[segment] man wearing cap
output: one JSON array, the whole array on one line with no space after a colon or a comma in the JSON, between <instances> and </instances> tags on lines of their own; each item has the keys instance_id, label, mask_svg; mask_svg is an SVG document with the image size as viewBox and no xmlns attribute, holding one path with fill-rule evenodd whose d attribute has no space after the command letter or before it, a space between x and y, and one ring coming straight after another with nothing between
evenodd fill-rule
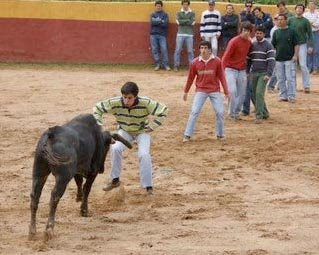
<instances>
[{"instance_id":1,"label":"man wearing cap","mask_svg":"<svg viewBox=\"0 0 319 255\"><path fill-rule=\"evenodd\" d=\"M217 56L218 48L218 40L221 34L221 15L219 11L215 10L215 0L209 0L208 3L208 10L206 10L202 13L201 17L200 28L200 35L202 40L211 42L212 52L215 56Z\"/></svg>"}]
</instances>

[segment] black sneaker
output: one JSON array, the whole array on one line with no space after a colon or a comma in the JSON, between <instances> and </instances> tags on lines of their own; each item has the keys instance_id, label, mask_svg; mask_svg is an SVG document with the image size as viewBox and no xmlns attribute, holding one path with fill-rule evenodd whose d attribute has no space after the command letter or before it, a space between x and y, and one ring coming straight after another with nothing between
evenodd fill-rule
<instances>
[{"instance_id":1,"label":"black sneaker","mask_svg":"<svg viewBox=\"0 0 319 255\"><path fill-rule=\"evenodd\" d=\"M113 180L106 185L103 189L105 191L109 191L115 188L120 186L120 182L119 178L114 178Z\"/></svg>"},{"instance_id":2,"label":"black sneaker","mask_svg":"<svg viewBox=\"0 0 319 255\"><path fill-rule=\"evenodd\" d=\"M152 186L148 186L150 187L146 187L146 190L147 194L152 195L153 194L153 190Z\"/></svg>"}]
</instances>

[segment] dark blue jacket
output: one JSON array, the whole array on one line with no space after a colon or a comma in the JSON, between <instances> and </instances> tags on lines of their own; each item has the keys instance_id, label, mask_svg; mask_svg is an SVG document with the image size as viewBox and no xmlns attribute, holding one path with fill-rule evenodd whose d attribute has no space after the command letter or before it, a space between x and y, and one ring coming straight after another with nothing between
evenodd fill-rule
<instances>
[{"instance_id":1,"label":"dark blue jacket","mask_svg":"<svg viewBox=\"0 0 319 255\"><path fill-rule=\"evenodd\" d=\"M254 25L255 23L255 17L252 12L249 13L245 11L241 11L243 12L240 12L240 20L241 22L245 21L249 21L250 23Z\"/></svg>"},{"instance_id":2,"label":"dark blue jacket","mask_svg":"<svg viewBox=\"0 0 319 255\"><path fill-rule=\"evenodd\" d=\"M168 22L169 22L167 13L166 13L163 11L158 11L160 12L155 12L151 14L150 19L150 23L151 27L150 32L151 35L159 35L166 36L168 27Z\"/></svg>"},{"instance_id":3,"label":"dark blue jacket","mask_svg":"<svg viewBox=\"0 0 319 255\"><path fill-rule=\"evenodd\" d=\"M256 27L260 25L263 25L266 29L265 38L270 38L270 30L272 29L273 25L272 19L270 15L271 14L269 14L262 12L263 13L263 17L260 19L256 17L255 20L255 25Z\"/></svg>"},{"instance_id":4,"label":"dark blue jacket","mask_svg":"<svg viewBox=\"0 0 319 255\"><path fill-rule=\"evenodd\" d=\"M239 24L239 19L238 15L234 14L230 15L226 15L222 16L221 22L222 24L222 35L226 37L231 37L231 38L237 35L238 34Z\"/></svg>"}]
</instances>

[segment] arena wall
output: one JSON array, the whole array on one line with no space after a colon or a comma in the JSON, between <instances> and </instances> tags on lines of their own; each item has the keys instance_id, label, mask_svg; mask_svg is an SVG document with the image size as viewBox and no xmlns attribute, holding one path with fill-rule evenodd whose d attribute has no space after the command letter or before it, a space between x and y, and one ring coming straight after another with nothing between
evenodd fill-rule
<instances>
[{"instance_id":1,"label":"arena wall","mask_svg":"<svg viewBox=\"0 0 319 255\"><path fill-rule=\"evenodd\" d=\"M112 2L105 3L99 2L64 1L0 0L0 31L1 35L0 46L0 62L54 62L77 63L102 63L135 64L148 64L152 62L149 40L149 17L154 9L154 2L140 3L132 2L128 3ZM164 10L168 13L170 22L168 36L169 55L171 60L174 52L177 27L175 20L175 12L181 8L180 2L164 2ZM199 41L199 24L201 12L207 9L207 2L191 2L191 9L196 12L195 41L195 54L198 54L197 48ZM276 6L261 6L265 12L272 13L276 11ZM217 3L215 8L224 13L226 3ZM237 13L242 9L244 5L234 5ZM186 55L182 55L184 63Z\"/></svg>"}]
</instances>

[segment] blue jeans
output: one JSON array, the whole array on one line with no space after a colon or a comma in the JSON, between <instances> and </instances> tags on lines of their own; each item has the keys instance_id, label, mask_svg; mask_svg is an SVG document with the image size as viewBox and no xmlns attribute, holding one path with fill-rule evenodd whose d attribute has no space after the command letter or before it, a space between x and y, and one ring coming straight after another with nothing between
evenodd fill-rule
<instances>
[{"instance_id":1,"label":"blue jeans","mask_svg":"<svg viewBox=\"0 0 319 255\"><path fill-rule=\"evenodd\" d=\"M310 78L309 71L307 65L307 45L306 43L304 44L299 45L299 52L298 56L300 68L301 68L302 76L303 88L310 88Z\"/></svg>"},{"instance_id":2,"label":"blue jeans","mask_svg":"<svg viewBox=\"0 0 319 255\"><path fill-rule=\"evenodd\" d=\"M212 107L215 112L215 117L216 123L215 128L216 136L224 136L224 116L223 118L224 108L223 103L220 92L208 93L200 92L196 92L194 98L192 107L186 127L184 134L186 136L187 136L191 137L194 131L197 119L205 102L208 97L210 101L212 106Z\"/></svg>"},{"instance_id":3,"label":"blue jeans","mask_svg":"<svg viewBox=\"0 0 319 255\"><path fill-rule=\"evenodd\" d=\"M252 97L252 88L251 79L247 79L247 83L245 99L244 99L242 112L248 114L250 113L250 104Z\"/></svg>"},{"instance_id":4,"label":"blue jeans","mask_svg":"<svg viewBox=\"0 0 319 255\"><path fill-rule=\"evenodd\" d=\"M120 135L130 142L134 140L137 142L138 148L138 154L140 173L140 183L142 188L144 188L152 186L152 165L150 152L150 148L151 138L149 134L145 133L139 134L134 136L120 129L118 132ZM110 177L113 181L114 178L119 178L122 168L122 153L128 148L122 143L116 140L115 144L111 144L111 168Z\"/></svg>"},{"instance_id":5,"label":"blue jeans","mask_svg":"<svg viewBox=\"0 0 319 255\"><path fill-rule=\"evenodd\" d=\"M189 65L190 65L194 57L193 50L193 36L185 36L177 35L176 38L176 46L174 54L174 67L179 67L180 65L180 59L181 51L185 42L186 45L188 58L188 61Z\"/></svg>"},{"instance_id":6,"label":"blue jeans","mask_svg":"<svg viewBox=\"0 0 319 255\"><path fill-rule=\"evenodd\" d=\"M163 58L162 63L163 61L163 66L166 67L168 66L168 53L167 46L166 37L161 35L150 35L150 39L152 54L154 61L156 66L160 66L160 59L159 48Z\"/></svg>"},{"instance_id":7,"label":"blue jeans","mask_svg":"<svg viewBox=\"0 0 319 255\"><path fill-rule=\"evenodd\" d=\"M245 97L246 93L247 81L246 71L244 70L238 70L227 67L225 69L225 74L229 92L230 99L228 113L231 117L238 117L242 107Z\"/></svg>"},{"instance_id":8,"label":"blue jeans","mask_svg":"<svg viewBox=\"0 0 319 255\"><path fill-rule=\"evenodd\" d=\"M312 33L313 37L313 50L312 54L308 54L307 57L307 66L309 71L317 70L318 72L319 68L319 31L317 31Z\"/></svg>"},{"instance_id":9,"label":"blue jeans","mask_svg":"<svg viewBox=\"0 0 319 255\"><path fill-rule=\"evenodd\" d=\"M290 61L277 61L276 64L276 74L278 82L278 85L280 90L279 97L283 99L295 99L296 97L296 65L294 61L292 60L288 60Z\"/></svg>"}]
</instances>

